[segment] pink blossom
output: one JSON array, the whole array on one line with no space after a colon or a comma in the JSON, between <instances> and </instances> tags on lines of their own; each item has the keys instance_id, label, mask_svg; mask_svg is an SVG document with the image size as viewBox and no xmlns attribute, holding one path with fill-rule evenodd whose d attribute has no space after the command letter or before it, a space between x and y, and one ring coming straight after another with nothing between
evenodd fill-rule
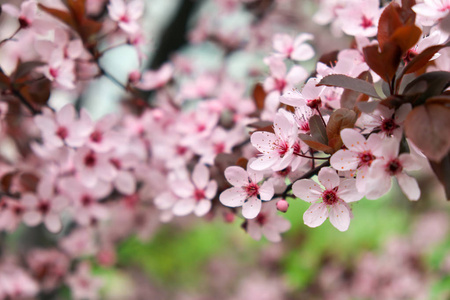
<instances>
[{"instance_id":1,"label":"pink blossom","mask_svg":"<svg viewBox=\"0 0 450 300\"><path fill-rule=\"evenodd\" d=\"M271 168L272 170L277 171L287 168L297 157L296 154L300 154L301 149L300 142L298 138L298 130L297 126L288 120L285 115L281 113L276 113L274 120L274 133L258 131L253 133L251 137L251 144L262 153L251 165L252 168L259 171ZM298 167L299 163L298 161L293 167L294 171Z\"/></svg>"},{"instance_id":2,"label":"pink blossom","mask_svg":"<svg viewBox=\"0 0 450 300\"><path fill-rule=\"evenodd\" d=\"M420 169L420 165L415 160L411 154L407 153L403 153L399 155L399 147L400 141L394 138L384 139L382 147L381 147L373 151L378 158L372 163L368 177L371 183L369 187L366 196L369 199L376 199L387 193L390 190L392 182L391 177L395 176L403 193L411 200L418 200L420 197L420 189L417 183L416 179L406 174L405 171L411 171Z\"/></svg>"},{"instance_id":3,"label":"pink blossom","mask_svg":"<svg viewBox=\"0 0 450 300\"><path fill-rule=\"evenodd\" d=\"M74 147L78 147L82 145L87 137L90 133L92 121L90 117L83 108L80 112L80 119L76 120L76 112L74 106L71 104L67 104L54 114L48 110L44 110L44 114L35 116L34 121L37 127L41 130L44 141L54 147L61 147L65 143L69 146Z\"/></svg>"},{"instance_id":4,"label":"pink blossom","mask_svg":"<svg viewBox=\"0 0 450 300\"><path fill-rule=\"evenodd\" d=\"M99 299L99 291L103 284L102 280L91 275L91 270L90 265L86 262L79 264L75 272L67 278L67 283L71 290L73 299L78 300L92 300Z\"/></svg>"},{"instance_id":5,"label":"pink blossom","mask_svg":"<svg viewBox=\"0 0 450 300\"><path fill-rule=\"evenodd\" d=\"M16 200L10 199L6 197L2 197L0 201L0 230L5 230L3 231L11 232L15 231L18 226L22 220L23 215L25 211L24 204Z\"/></svg>"},{"instance_id":6,"label":"pink blossom","mask_svg":"<svg viewBox=\"0 0 450 300\"><path fill-rule=\"evenodd\" d=\"M117 174L117 170L109 159L106 155L100 154L92 150L87 147L84 147L77 149L74 159L74 165L77 172L80 180L84 185L88 187L92 187L96 185L99 181L111 182L115 178Z\"/></svg>"},{"instance_id":7,"label":"pink blossom","mask_svg":"<svg viewBox=\"0 0 450 300\"><path fill-rule=\"evenodd\" d=\"M11 15L12 16L17 17L21 28L25 29L26 28L30 27L34 21L36 17L37 9L37 2L33 0L28 0L21 3L20 11L18 8L11 4L4 4L1 6L2 10Z\"/></svg>"},{"instance_id":8,"label":"pink blossom","mask_svg":"<svg viewBox=\"0 0 450 300\"><path fill-rule=\"evenodd\" d=\"M215 196L217 189L217 183L213 180L209 180L210 177L208 168L202 164L197 164L193 169L191 181L187 180L176 180L170 183L173 191L173 192L181 199L174 204L173 209L174 215L183 216L194 212L196 216L204 216L211 208L211 199Z\"/></svg>"},{"instance_id":9,"label":"pink blossom","mask_svg":"<svg viewBox=\"0 0 450 300\"><path fill-rule=\"evenodd\" d=\"M10 263L5 263L0 266L0 296L3 299L24 299L31 298L37 295L39 291L39 287L37 283L32 278L29 274L22 269Z\"/></svg>"},{"instance_id":10,"label":"pink blossom","mask_svg":"<svg viewBox=\"0 0 450 300\"><path fill-rule=\"evenodd\" d=\"M48 291L56 288L62 280L68 271L70 262L68 257L57 249L34 249L28 253L27 258L27 262L31 270L35 277L39 279L40 282L43 289Z\"/></svg>"},{"instance_id":11,"label":"pink blossom","mask_svg":"<svg viewBox=\"0 0 450 300\"><path fill-rule=\"evenodd\" d=\"M420 16L425 18L421 20L423 25L428 26L434 25L434 23L443 18L447 15L450 10L450 0L425 0L421 3L416 4L411 8Z\"/></svg>"},{"instance_id":12,"label":"pink blossom","mask_svg":"<svg viewBox=\"0 0 450 300\"><path fill-rule=\"evenodd\" d=\"M285 34L278 34L274 35L273 40L273 47L278 53L284 57L290 58L297 61L305 61L311 59L314 55L314 49L310 45L305 42L313 39L313 35L306 33L302 33L294 39L289 35Z\"/></svg>"},{"instance_id":13,"label":"pink blossom","mask_svg":"<svg viewBox=\"0 0 450 300\"><path fill-rule=\"evenodd\" d=\"M263 234L270 242L281 242L281 236L280 234L290 229L291 225L289 221L282 217L278 215L276 207L278 202L274 200L263 204L261 210L255 219L247 220L247 224L246 228L247 232L252 238L256 240L260 240Z\"/></svg>"},{"instance_id":14,"label":"pink blossom","mask_svg":"<svg viewBox=\"0 0 450 300\"><path fill-rule=\"evenodd\" d=\"M368 175L369 168L376 157L374 153L381 147L381 137L376 134L371 134L367 140L364 136L355 130L347 128L341 131L341 137L344 144L347 148L340 150L333 154L330 160L331 166L337 170L342 171L353 171L357 170L356 179L356 186L359 192L364 193L367 189L370 182L367 175Z\"/></svg>"},{"instance_id":15,"label":"pink blossom","mask_svg":"<svg viewBox=\"0 0 450 300\"><path fill-rule=\"evenodd\" d=\"M127 3L123 0L110 0L110 2L108 5L108 11L111 19L117 22L119 27L123 30L128 33L133 33L139 30L140 26L137 22L142 16L144 12L144 2L141 0L133 0Z\"/></svg>"},{"instance_id":16,"label":"pink blossom","mask_svg":"<svg viewBox=\"0 0 450 300\"><path fill-rule=\"evenodd\" d=\"M118 132L113 130L113 127L117 124L118 120L117 116L113 114L108 114L103 117L95 123L87 140L86 143L87 146L96 152L100 153L104 153L109 151L115 147L119 145L126 144L126 140L123 135Z\"/></svg>"},{"instance_id":17,"label":"pink blossom","mask_svg":"<svg viewBox=\"0 0 450 300\"><path fill-rule=\"evenodd\" d=\"M134 86L142 90L151 90L158 89L162 87L168 83L173 77L174 69L171 64L165 63L167 64L162 65L158 70L154 71L150 70L143 72L141 80Z\"/></svg>"},{"instance_id":18,"label":"pink blossom","mask_svg":"<svg viewBox=\"0 0 450 300\"><path fill-rule=\"evenodd\" d=\"M369 37L375 36L377 33L378 21L382 11L379 7L379 0L367 0L363 2L356 2L355 5L349 5L344 8L337 11L338 17L341 21L342 30L349 35L356 36L360 35L364 36Z\"/></svg>"},{"instance_id":19,"label":"pink blossom","mask_svg":"<svg viewBox=\"0 0 450 300\"><path fill-rule=\"evenodd\" d=\"M267 92L277 91L280 94L289 90L299 83L306 79L308 75L307 71L302 67L296 65L291 68L287 74L286 66L282 59L278 57L270 57L266 61L270 68L271 76L267 78L264 82L264 90Z\"/></svg>"},{"instance_id":20,"label":"pink blossom","mask_svg":"<svg viewBox=\"0 0 450 300\"><path fill-rule=\"evenodd\" d=\"M342 232L348 229L352 215L351 211L347 203L357 201L361 199L363 195L357 191L354 179L341 179L333 168L322 168L318 175L319 184L310 179L303 179L295 182L292 189L295 196L303 200L312 204L304 214L303 218L306 225L310 227L315 227L319 226L329 217L332 225Z\"/></svg>"},{"instance_id":21,"label":"pink blossom","mask_svg":"<svg viewBox=\"0 0 450 300\"><path fill-rule=\"evenodd\" d=\"M249 167L247 167L247 171L240 167L232 166L225 169L225 176L228 181L233 187L228 189L221 193L219 200L223 205L231 207L237 207L242 206L242 215L247 219L252 219L256 217L261 210L261 201L267 201L271 200L274 194L273 185L267 181L260 183L263 179L263 173L255 171Z\"/></svg>"},{"instance_id":22,"label":"pink blossom","mask_svg":"<svg viewBox=\"0 0 450 300\"><path fill-rule=\"evenodd\" d=\"M28 226L35 226L43 222L48 230L54 233L58 232L62 229L62 225L60 215L63 209L65 209L68 204L68 199L61 195L54 195L54 187L52 183L42 178L37 187L37 195L26 193L22 196L22 202L26 209L22 219Z\"/></svg>"},{"instance_id":23,"label":"pink blossom","mask_svg":"<svg viewBox=\"0 0 450 300\"><path fill-rule=\"evenodd\" d=\"M91 256L97 252L97 247L94 241L94 232L91 228L87 227L81 227L74 230L67 236L63 238L59 242L59 247L67 253L70 257L74 258L78 258L84 256Z\"/></svg>"},{"instance_id":24,"label":"pink blossom","mask_svg":"<svg viewBox=\"0 0 450 300\"><path fill-rule=\"evenodd\" d=\"M301 92L294 90L288 91L280 96L280 102L292 106L297 107L301 107L307 105L310 107L320 107L322 93L324 92L325 87L316 85L320 82L317 78L312 78L307 81Z\"/></svg>"}]
</instances>

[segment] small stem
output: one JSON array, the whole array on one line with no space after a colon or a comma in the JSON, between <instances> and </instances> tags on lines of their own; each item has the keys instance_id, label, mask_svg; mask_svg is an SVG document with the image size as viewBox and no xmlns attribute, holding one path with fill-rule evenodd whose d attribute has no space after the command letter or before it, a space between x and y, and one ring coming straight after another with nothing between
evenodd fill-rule
<instances>
[{"instance_id":1,"label":"small stem","mask_svg":"<svg viewBox=\"0 0 450 300\"><path fill-rule=\"evenodd\" d=\"M326 124L324 119L318 107L316 109L325 127L326 127Z\"/></svg>"},{"instance_id":2,"label":"small stem","mask_svg":"<svg viewBox=\"0 0 450 300\"><path fill-rule=\"evenodd\" d=\"M112 75L104 69L98 65L98 66L100 70L101 75L103 75L107 77L109 79L114 83L126 91L128 91L128 88Z\"/></svg>"},{"instance_id":3,"label":"small stem","mask_svg":"<svg viewBox=\"0 0 450 300\"><path fill-rule=\"evenodd\" d=\"M313 159L313 160L316 159L324 159L328 160L329 159L329 155L328 157L319 157L309 156L297 153L295 153L295 155L306 158ZM314 166L313 167L314 169Z\"/></svg>"},{"instance_id":4,"label":"small stem","mask_svg":"<svg viewBox=\"0 0 450 300\"><path fill-rule=\"evenodd\" d=\"M17 90L12 88L11 90L12 92L32 113L34 115L40 114L40 111L39 111L33 107L33 105Z\"/></svg>"},{"instance_id":5,"label":"small stem","mask_svg":"<svg viewBox=\"0 0 450 300\"><path fill-rule=\"evenodd\" d=\"M115 45L111 46L103 50L99 53L99 56L101 56L105 54L106 52L121 46L127 45L129 43L124 42L126 43L122 43Z\"/></svg>"},{"instance_id":6,"label":"small stem","mask_svg":"<svg viewBox=\"0 0 450 300\"><path fill-rule=\"evenodd\" d=\"M10 37L5 39L1 41L0 40L0 45L1 45L6 42L13 39L13 38L22 28L20 25L19 27Z\"/></svg>"}]
</instances>

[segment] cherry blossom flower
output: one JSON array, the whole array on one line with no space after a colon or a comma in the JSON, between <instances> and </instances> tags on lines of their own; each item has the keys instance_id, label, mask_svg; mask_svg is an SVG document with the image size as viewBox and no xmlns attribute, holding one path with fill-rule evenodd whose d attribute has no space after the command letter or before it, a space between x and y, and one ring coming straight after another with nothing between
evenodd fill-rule
<instances>
[{"instance_id":1,"label":"cherry blossom flower","mask_svg":"<svg viewBox=\"0 0 450 300\"><path fill-rule=\"evenodd\" d=\"M405 153L399 154L399 140L394 138L384 139L382 147L374 150L374 154L377 155L377 159L373 162L368 175L371 184L366 195L367 199L376 199L387 193L390 189L392 184L391 176L395 176L403 193L410 199L414 201L420 199L420 189L417 183L416 179L406 174L405 171L411 171L420 169L421 166L417 163L411 154Z\"/></svg>"},{"instance_id":2,"label":"cherry blossom flower","mask_svg":"<svg viewBox=\"0 0 450 300\"><path fill-rule=\"evenodd\" d=\"M298 137L298 129L296 125L291 122L281 113L277 113L274 119L274 133L258 131L253 133L251 137L251 144L263 154L251 163L252 168L259 171L271 168L275 171L278 171L286 168L297 158L296 153L300 154L300 143ZM298 166L300 162L297 162L293 169L295 170Z\"/></svg>"},{"instance_id":3,"label":"cherry blossom flower","mask_svg":"<svg viewBox=\"0 0 450 300\"><path fill-rule=\"evenodd\" d=\"M295 182L292 189L295 196L303 200L312 204L304 214L303 218L306 225L310 227L315 227L319 226L329 217L331 224L339 230L344 232L348 229L352 215L350 208L347 203L358 201L364 196L356 190L355 179L341 179L333 168L322 168L319 172L318 176L319 184L310 179L303 179Z\"/></svg>"},{"instance_id":4,"label":"cherry blossom flower","mask_svg":"<svg viewBox=\"0 0 450 300\"><path fill-rule=\"evenodd\" d=\"M149 70L144 72L140 81L134 84L135 87L142 90L151 90L158 89L164 86L171 80L173 76L174 70L173 66L167 63L163 65L158 70L154 71Z\"/></svg>"},{"instance_id":5,"label":"cherry blossom flower","mask_svg":"<svg viewBox=\"0 0 450 300\"><path fill-rule=\"evenodd\" d=\"M70 262L68 257L57 249L34 249L28 253L27 258L27 262L31 270L35 277L39 279L40 282L43 289L48 291L53 289L57 287L64 277L68 271Z\"/></svg>"},{"instance_id":6,"label":"cherry blossom flower","mask_svg":"<svg viewBox=\"0 0 450 300\"><path fill-rule=\"evenodd\" d=\"M399 107L397 111L390 109L383 105L379 105L375 111L371 114L362 113L356 124L356 126L360 127L364 129L362 133L370 133L374 131L379 133L383 138L392 136L398 139L401 139L403 132L403 123L406 117L412 108L411 104L404 104Z\"/></svg>"},{"instance_id":7,"label":"cherry blossom flower","mask_svg":"<svg viewBox=\"0 0 450 300\"><path fill-rule=\"evenodd\" d=\"M36 17L37 9L37 2L33 0L23 1L20 7L20 10L15 6L11 4L4 4L1 6L2 10L14 17L18 18L19 23L21 28L24 29L29 28L33 23Z\"/></svg>"},{"instance_id":8,"label":"cherry blossom flower","mask_svg":"<svg viewBox=\"0 0 450 300\"><path fill-rule=\"evenodd\" d=\"M23 215L25 211L24 204L16 200L7 198L8 197L3 197L0 201L0 230L4 230L8 232L13 232L18 226L22 220Z\"/></svg>"},{"instance_id":9,"label":"cherry blossom flower","mask_svg":"<svg viewBox=\"0 0 450 300\"><path fill-rule=\"evenodd\" d=\"M110 0L110 2L108 5L108 11L111 19L117 22L119 27L123 30L128 33L132 33L136 32L141 28L137 21L141 18L144 12L144 1L140 0L133 0L127 3L123 0Z\"/></svg>"},{"instance_id":10,"label":"cherry blossom flower","mask_svg":"<svg viewBox=\"0 0 450 300\"><path fill-rule=\"evenodd\" d=\"M22 299L31 298L37 295L39 291L39 287L38 285L27 272L11 263L5 263L0 266L0 296L4 299Z\"/></svg>"},{"instance_id":11,"label":"cherry blossom flower","mask_svg":"<svg viewBox=\"0 0 450 300\"><path fill-rule=\"evenodd\" d=\"M54 195L54 188L52 182L51 182L42 178L37 187L37 195L26 193L22 196L22 202L26 209L22 219L28 226L35 226L43 222L49 231L55 233L60 231L62 227L60 216L63 209L65 209L68 204L68 199L61 195Z\"/></svg>"},{"instance_id":12,"label":"cherry blossom flower","mask_svg":"<svg viewBox=\"0 0 450 300\"><path fill-rule=\"evenodd\" d=\"M281 236L280 234L290 229L291 225L289 221L282 217L277 214L277 210L276 207L277 203L275 200L263 204L261 210L255 219L247 220L246 228L247 232L252 238L256 240L260 240L263 234L270 242L281 242Z\"/></svg>"},{"instance_id":13,"label":"cherry blossom flower","mask_svg":"<svg viewBox=\"0 0 450 300\"><path fill-rule=\"evenodd\" d=\"M188 180L174 180L171 184L173 192L176 195L181 199L174 204L173 209L174 215L183 216L194 212L196 216L204 216L211 208L211 199L215 196L217 189L217 183L213 180L209 180L210 177L208 168L202 164L196 164L192 173L192 182Z\"/></svg>"},{"instance_id":14,"label":"cherry blossom flower","mask_svg":"<svg viewBox=\"0 0 450 300\"><path fill-rule=\"evenodd\" d=\"M115 147L119 145L126 144L127 142L124 136L118 132L113 130L113 127L117 124L118 120L117 116L113 114L108 114L103 117L95 123L87 140L85 145L93 150L98 153L104 153L109 151Z\"/></svg>"},{"instance_id":15,"label":"cherry blossom flower","mask_svg":"<svg viewBox=\"0 0 450 300\"><path fill-rule=\"evenodd\" d=\"M381 147L381 142L382 138L378 135L372 133L367 140L362 134L353 129L346 128L341 131L341 137L343 142L347 149L342 149L333 154L330 160L331 166L337 170L342 171L357 170L356 179L356 186L359 192L364 193L367 189L370 181L367 176L368 174L369 168L376 157L374 153Z\"/></svg>"},{"instance_id":16,"label":"cherry blossom flower","mask_svg":"<svg viewBox=\"0 0 450 300\"><path fill-rule=\"evenodd\" d=\"M79 179L84 185L88 187L92 187L96 185L100 180L107 182L111 182L117 175L117 170L114 166L113 162L109 160L107 156L95 152L87 147L84 147L77 149L74 159L74 165L76 170L79 175Z\"/></svg>"},{"instance_id":17,"label":"cherry blossom flower","mask_svg":"<svg viewBox=\"0 0 450 300\"><path fill-rule=\"evenodd\" d=\"M248 166L247 171L240 167L232 166L225 169L225 176L229 183L234 186L222 192L219 198L220 202L226 206L233 207L238 207L242 206L242 215L247 219L252 219L256 217L261 210L261 201L267 201L271 200L274 194L273 186L270 182L266 181L261 184L263 177L263 173L255 171Z\"/></svg>"},{"instance_id":18,"label":"cherry blossom flower","mask_svg":"<svg viewBox=\"0 0 450 300\"><path fill-rule=\"evenodd\" d=\"M321 96L324 91L325 87L316 85L320 82L317 78L312 78L307 81L301 92L294 90L288 91L280 96L280 102L291 106L298 107L302 107L306 105L312 108L320 107L321 103Z\"/></svg>"},{"instance_id":19,"label":"cherry blossom flower","mask_svg":"<svg viewBox=\"0 0 450 300\"><path fill-rule=\"evenodd\" d=\"M273 40L273 47L275 51L284 57L290 58L297 61L305 61L311 59L314 55L314 49L310 45L305 42L313 39L313 35L306 33L302 33L294 39L290 36L286 34L278 34L274 35Z\"/></svg>"},{"instance_id":20,"label":"cherry blossom flower","mask_svg":"<svg viewBox=\"0 0 450 300\"><path fill-rule=\"evenodd\" d=\"M91 269L90 265L86 262L79 264L74 274L70 275L67 279L67 283L71 290L73 299L80 300L93 300L99 298L99 291L103 284L102 280L91 275Z\"/></svg>"},{"instance_id":21,"label":"cherry blossom flower","mask_svg":"<svg viewBox=\"0 0 450 300\"><path fill-rule=\"evenodd\" d=\"M44 141L54 147L60 147L64 145L64 143L72 147L78 147L82 145L87 137L90 133L92 125L92 121L90 117L83 108L80 112L80 119L76 121L76 112L74 106L71 104L67 104L54 114L48 110L44 110L44 114L35 116L34 119L36 126L41 130Z\"/></svg>"},{"instance_id":22,"label":"cherry blossom flower","mask_svg":"<svg viewBox=\"0 0 450 300\"><path fill-rule=\"evenodd\" d=\"M368 0L354 5L349 5L337 11L338 17L341 21L342 30L349 35L355 36L360 35L368 37L376 36L377 32L378 21L382 11L379 7L379 0Z\"/></svg>"},{"instance_id":23,"label":"cherry blossom flower","mask_svg":"<svg viewBox=\"0 0 450 300\"><path fill-rule=\"evenodd\" d=\"M415 13L420 16L425 18L421 20L423 25L428 26L434 25L435 22L443 18L447 15L450 10L450 0L424 0L423 2L415 4L412 8Z\"/></svg>"}]
</instances>

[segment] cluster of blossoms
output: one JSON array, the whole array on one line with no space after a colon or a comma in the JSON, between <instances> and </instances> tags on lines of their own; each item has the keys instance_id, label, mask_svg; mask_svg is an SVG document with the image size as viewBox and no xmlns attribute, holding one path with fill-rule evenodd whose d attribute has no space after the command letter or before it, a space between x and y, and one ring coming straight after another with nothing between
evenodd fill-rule
<instances>
[{"instance_id":1,"label":"cluster of blossoms","mask_svg":"<svg viewBox=\"0 0 450 300\"><path fill-rule=\"evenodd\" d=\"M418 200L421 194L417 181L407 173L420 168L426 157L435 169L444 168L450 147L448 140L448 96L444 92L448 81L432 85L433 75L448 79L448 54L444 48L448 28L441 28L442 10L426 3L403 7L396 3L381 8L378 1L323 1L314 19L322 25L334 20L333 30L354 36L355 48L342 50L320 61L311 75L301 64L315 57L314 34L302 33L294 37L285 33L276 33L274 24L283 24L279 14L265 10L263 1L221 0L211 4L232 14L245 13L253 18L242 29L219 26L226 19L203 14L188 37L191 44L214 43L221 51L223 67L207 69L188 55L179 53L155 69L129 72L126 83L121 83L100 64L110 49L123 45L133 46L141 63L146 58L142 48L146 40L142 24L144 0L70 1L47 4L26 0L18 7L5 3L1 8L19 28L0 43L1 49L8 61L3 62L0 72L2 135L6 145L2 151L1 170L0 231L16 232L23 221L29 228L43 223L47 231L62 234L52 249L35 249L27 255L27 273L14 260L2 262L0 277L0 298L31 296L54 289L63 283L69 285L75 299L95 299L102 283L91 275L89 264L80 261L83 257L96 255L99 265L115 264L115 244L133 234L147 239L159 223L190 214L200 217L221 217L227 222L233 222L238 214L236 207L242 207L243 227L257 241L263 236L276 243L291 224L277 213L288 211L288 200L297 197L312 204L303 216L306 226L317 227L327 219L340 231L348 230L352 216L351 203L365 198L375 200L390 191L393 176L409 200ZM48 102L53 91L64 91L81 100L88 82L102 76L109 78L127 93L121 113L106 115L96 121L78 102L54 108ZM233 55L253 51L272 44L273 53L263 60L270 73L261 81L262 70L250 67L244 78L260 82L249 96L249 87L233 76L224 66L232 63ZM419 124L411 119L417 118L426 123L430 109L434 119L427 124ZM10 290L15 276L23 285ZM443 139L434 128L443 126ZM69 267L72 260L78 262L74 271ZM442 182L446 172L436 171ZM300 91L296 89L306 81Z\"/></svg>"}]
</instances>

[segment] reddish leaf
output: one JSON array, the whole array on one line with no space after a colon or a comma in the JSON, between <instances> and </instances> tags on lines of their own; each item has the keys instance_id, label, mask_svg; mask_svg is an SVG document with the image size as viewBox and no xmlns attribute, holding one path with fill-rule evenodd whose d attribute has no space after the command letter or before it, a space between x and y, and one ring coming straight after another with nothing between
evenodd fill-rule
<instances>
[{"instance_id":1,"label":"reddish leaf","mask_svg":"<svg viewBox=\"0 0 450 300\"><path fill-rule=\"evenodd\" d=\"M406 135L431 161L438 162L444 158L450 150L450 108L434 103L428 104L427 104L416 107L409 113L405 121L405 133Z\"/></svg>"},{"instance_id":2,"label":"reddish leaf","mask_svg":"<svg viewBox=\"0 0 450 300\"><path fill-rule=\"evenodd\" d=\"M263 88L262 84L258 83L259 84L256 84L253 90L252 96L257 108L257 109L262 110L264 109L264 102L267 95Z\"/></svg>"},{"instance_id":3,"label":"reddish leaf","mask_svg":"<svg viewBox=\"0 0 450 300\"><path fill-rule=\"evenodd\" d=\"M428 99L427 99L426 103L429 104L438 104L443 105L447 107L450 107L450 95L439 95L441 96L432 97Z\"/></svg>"},{"instance_id":4,"label":"reddish leaf","mask_svg":"<svg viewBox=\"0 0 450 300\"><path fill-rule=\"evenodd\" d=\"M38 7L42 10L56 18L60 20L67 25L73 29L76 30L76 24L74 19L70 12L52 8L46 6L42 4L38 4Z\"/></svg>"},{"instance_id":5,"label":"reddish leaf","mask_svg":"<svg viewBox=\"0 0 450 300\"><path fill-rule=\"evenodd\" d=\"M405 53L413 47L419 40L422 34L422 33L421 29L414 25L406 25L396 29L389 40L393 42L401 48L403 54L404 53Z\"/></svg>"},{"instance_id":6,"label":"reddish leaf","mask_svg":"<svg viewBox=\"0 0 450 300\"><path fill-rule=\"evenodd\" d=\"M10 85L11 82L9 77L5 74L4 74L2 70L0 68L0 89L7 90L5 89L9 89Z\"/></svg>"},{"instance_id":7,"label":"reddish leaf","mask_svg":"<svg viewBox=\"0 0 450 300\"><path fill-rule=\"evenodd\" d=\"M343 143L340 134L341 130L345 128L353 128L356 121L357 117L356 113L352 110L344 108L337 109L339 110L334 111L329 120L327 124L326 131L328 139L328 145L333 148L334 152L342 148Z\"/></svg>"},{"instance_id":8,"label":"reddish leaf","mask_svg":"<svg viewBox=\"0 0 450 300\"><path fill-rule=\"evenodd\" d=\"M3 176L0 181L1 187L3 192L9 193L10 191L11 186L13 182L13 179L17 172L10 172L3 175Z\"/></svg>"},{"instance_id":9,"label":"reddish leaf","mask_svg":"<svg viewBox=\"0 0 450 300\"><path fill-rule=\"evenodd\" d=\"M366 62L370 68L382 78L386 82L390 83L397 70L399 64L401 60L402 55L401 50L398 46L391 42L386 42L381 52L378 51L378 46L374 45L363 48L364 57Z\"/></svg>"},{"instance_id":10,"label":"reddish leaf","mask_svg":"<svg viewBox=\"0 0 450 300\"><path fill-rule=\"evenodd\" d=\"M432 72L426 73L418 77L407 85L404 90L403 94L409 96L411 103L415 106L422 105L428 99L435 96L441 95L444 91L450 84L450 72L439 71Z\"/></svg>"},{"instance_id":11,"label":"reddish leaf","mask_svg":"<svg viewBox=\"0 0 450 300\"><path fill-rule=\"evenodd\" d=\"M437 45L431 46L427 48L413 58L404 68L401 73L399 77L400 78L405 74L412 73L417 71L424 67L430 60L434 55L436 53L443 48L446 47L450 46L450 42L441 45Z\"/></svg>"},{"instance_id":12,"label":"reddish leaf","mask_svg":"<svg viewBox=\"0 0 450 300\"><path fill-rule=\"evenodd\" d=\"M325 77L317 84L319 86L324 85L326 86L341 87L362 93L374 98L380 98L372 84L364 80L343 75L339 74L333 74Z\"/></svg>"},{"instance_id":13,"label":"reddish leaf","mask_svg":"<svg viewBox=\"0 0 450 300\"><path fill-rule=\"evenodd\" d=\"M399 13L400 7L398 3L392 2L384 9L380 17L378 25L378 32L377 39L379 43L381 49L384 49L385 43L389 41L391 37L397 29L403 25L403 23L400 17Z\"/></svg>"},{"instance_id":14,"label":"reddish leaf","mask_svg":"<svg viewBox=\"0 0 450 300\"><path fill-rule=\"evenodd\" d=\"M310 147L315 150L324 152L330 154L334 153L333 148L318 141L314 138L311 136L304 134L300 134L300 139L304 142Z\"/></svg>"},{"instance_id":15,"label":"reddish leaf","mask_svg":"<svg viewBox=\"0 0 450 300\"><path fill-rule=\"evenodd\" d=\"M33 192L37 190L36 189L39 179L37 176L31 173L21 173L19 177L19 183L24 190L27 191Z\"/></svg>"},{"instance_id":16,"label":"reddish leaf","mask_svg":"<svg viewBox=\"0 0 450 300\"><path fill-rule=\"evenodd\" d=\"M328 144L328 140L325 126L321 118L317 115L313 115L309 120L309 125L311 136L317 141L323 144Z\"/></svg>"},{"instance_id":17,"label":"reddish leaf","mask_svg":"<svg viewBox=\"0 0 450 300\"><path fill-rule=\"evenodd\" d=\"M14 81L20 80L23 77L27 76L33 70L38 67L45 65L46 63L38 61L29 61L21 63L19 62L14 72L11 76L11 79Z\"/></svg>"},{"instance_id":18,"label":"reddish leaf","mask_svg":"<svg viewBox=\"0 0 450 300\"><path fill-rule=\"evenodd\" d=\"M437 162L430 161L430 164L434 172L441 183L444 187L444 188L446 195L447 200L450 201L450 153L448 153L441 161L437 163Z\"/></svg>"}]
</instances>

